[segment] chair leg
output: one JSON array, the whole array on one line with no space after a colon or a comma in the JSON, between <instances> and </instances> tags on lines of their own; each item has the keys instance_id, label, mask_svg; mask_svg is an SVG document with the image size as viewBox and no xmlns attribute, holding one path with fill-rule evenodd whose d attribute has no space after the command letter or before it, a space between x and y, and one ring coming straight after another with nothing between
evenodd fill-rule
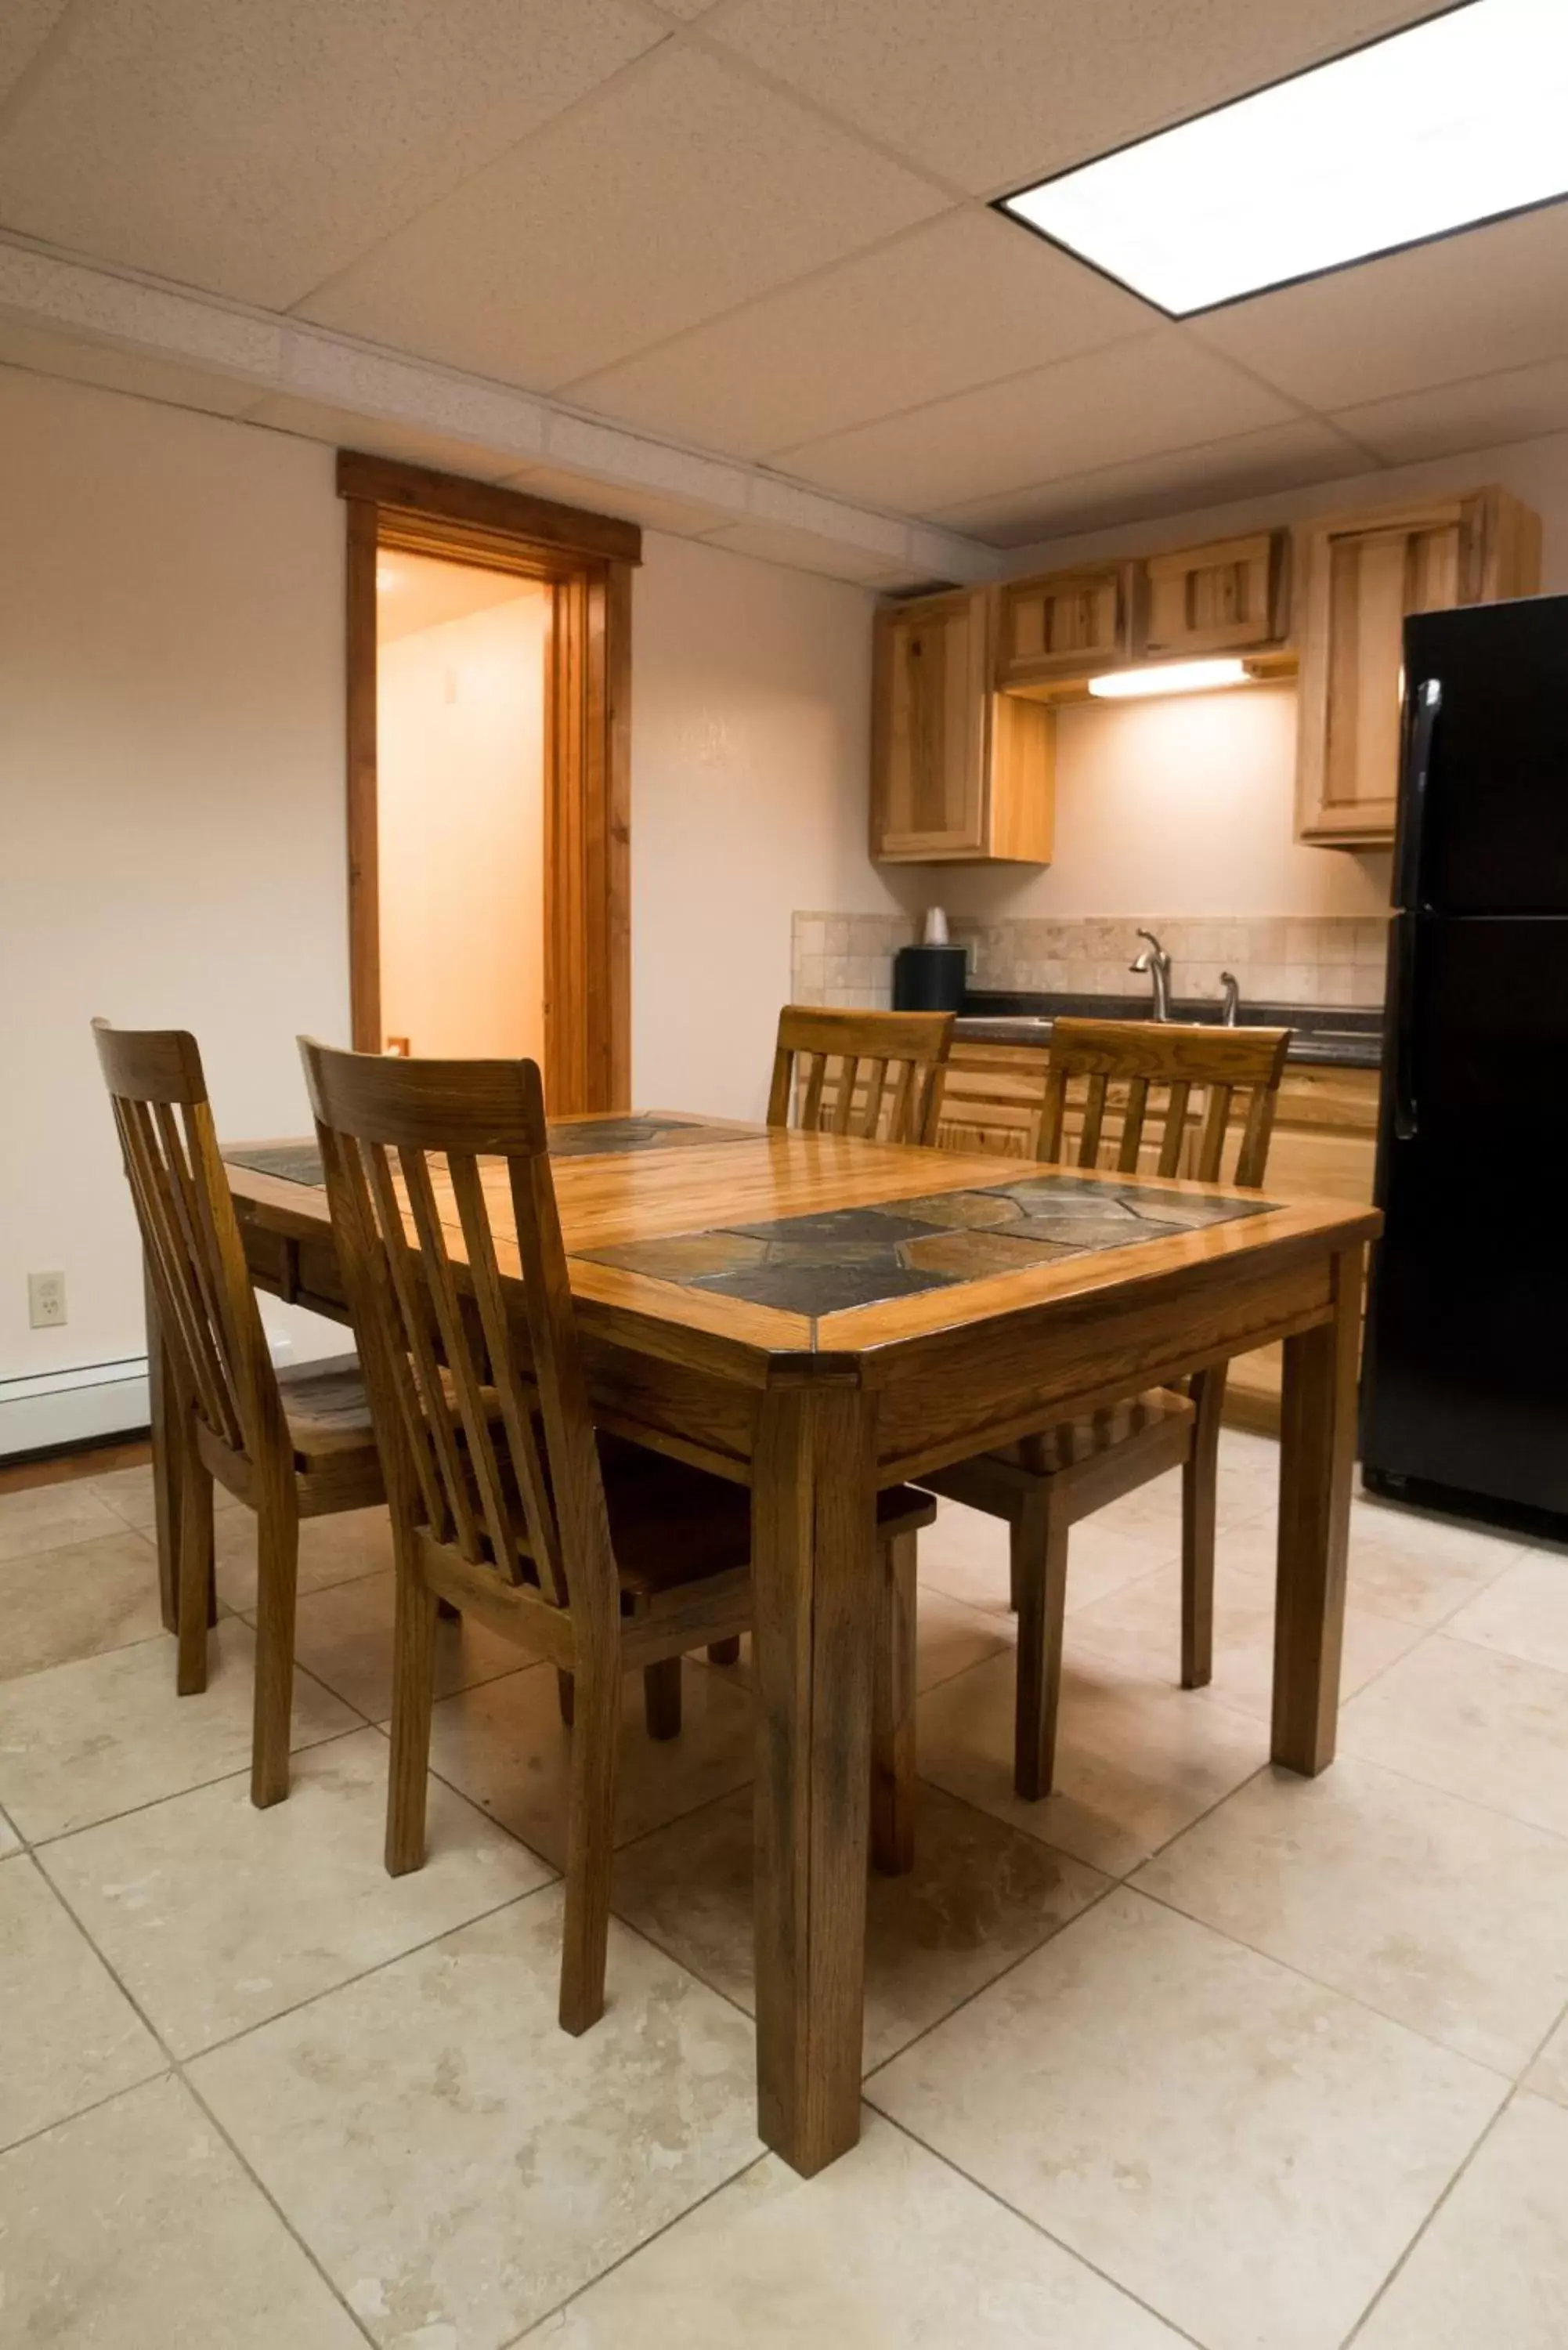
<instances>
[{"instance_id":1,"label":"chair leg","mask_svg":"<svg viewBox=\"0 0 1568 2350\"><path fill-rule=\"evenodd\" d=\"M252 1778L252 1804L263 1809L285 1798L288 1792L298 1534L298 1517L293 1490L264 1491L257 1514L258 1588Z\"/></svg>"},{"instance_id":2,"label":"chair leg","mask_svg":"<svg viewBox=\"0 0 1568 2350\"><path fill-rule=\"evenodd\" d=\"M874 1866L883 1875L907 1874L914 1865L916 1777L917 1535L905 1533L880 1545L878 1585L879 1618L875 1659L871 1804L871 1844Z\"/></svg>"},{"instance_id":3,"label":"chair leg","mask_svg":"<svg viewBox=\"0 0 1568 2350\"><path fill-rule=\"evenodd\" d=\"M571 1670L557 1666L556 1672L557 1700L561 1721L567 1729L573 1728L575 1717L575 1677Z\"/></svg>"},{"instance_id":4,"label":"chair leg","mask_svg":"<svg viewBox=\"0 0 1568 2350\"><path fill-rule=\"evenodd\" d=\"M645 1667L643 1674L645 1718L649 1737L660 1742L675 1739L680 1732L682 1713L681 1659L676 1656Z\"/></svg>"},{"instance_id":5,"label":"chair leg","mask_svg":"<svg viewBox=\"0 0 1568 2350\"><path fill-rule=\"evenodd\" d=\"M395 1877L420 1869L425 1858L426 1818L438 1599L417 1576L399 1565L396 1588L391 1732L385 1858L387 1872Z\"/></svg>"},{"instance_id":6,"label":"chair leg","mask_svg":"<svg viewBox=\"0 0 1568 2350\"><path fill-rule=\"evenodd\" d=\"M1204 1687L1211 1680L1218 1451L1226 1366L1195 1375L1190 1394L1196 1409L1192 1450L1182 1469L1182 1575L1181 1685L1185 1690Z\"/></svg>"},{"instance_id":7,"label":"chair leg","mask_svg":"<svg viewBox=\"0 0 1568 2350\"><path fill-rule=\"evenodd\" d=\"M579 1669L576 1677L576 1724L572 1747L559 2021L563 2031L578 2035L597 2021L603 2011L613 1844L616 1776L620 1721L619 1670L614 1664L608 1669Z\"/></svg>"},{"instance_id":8,"label":"chair leg","mask_svg":"<svg viewBox=\"0 0 1568 2350\"><path fill-rule=\"evenodd\" d=\"M712 1665L722 1667L733 1666L740 1661L742 1650L742 1638L739 1634L709 1644L707 1650L708 1659Z\"/></svg>"},{"instance_id":9,"label":"chair leg","mask_svg":"<svg viewBox=\"0 0 1568 2350\"><path fill-rule=\"evenodd\" d=\"M1069 1523L1065 1508L1047 1481L1023 1500L1011 1528L1013 1571L1020 1596L1018 1665L1015 1729L1015 1789L1023 1799L1035 1801L1051 1793L1060 1689Z\"/></svg>"},{"instance_id":10,"label":"chair leg","mask_svg":"<svg viewBox=\"0 0 1568 2350\"><path fill-rule=\"evenodd\" d=\"M182 1696L202 1692L208 1684L209 1594L213 1566L213 1492L212 1477L199 1458L187 1424L180 1439L184 1447L180 1482L181 1519L177 1547L178 1567L177 1619L177 1693Z\"/></svg>"}]
</instances>

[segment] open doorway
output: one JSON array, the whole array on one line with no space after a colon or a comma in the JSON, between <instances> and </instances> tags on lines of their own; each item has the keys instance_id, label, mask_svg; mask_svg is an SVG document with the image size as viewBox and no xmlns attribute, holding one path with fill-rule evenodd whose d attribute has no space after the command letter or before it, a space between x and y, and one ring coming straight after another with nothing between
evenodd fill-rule
<instances>
[{"instance_id":1,"label":"open doorway","mask_svg":"<svg viewBox=\"0 0 1568 2350\"><path fill-rule=\"evenodd\" d=\"M548 590L536 579L383 548L377 562L377 706L381 1049L422 1055L545 1058L544 696Z\"/></svg>"},{"instance_id":2,"label":"open doorway","mask_svg":"<svg viewBox=\"0 0 1568 2350\"><path fill-rule=\"evenodd\" d=\"M349 968L353 1040L358 1050L379 1052L402 1036L413 1052L529 1050L515 1023L534 1019L550 1116L628 1107L630 1062L629 798L631 575L642 554L637 525L515 491L349 451L338 452L337 489L347 506L347 808ZM515 734L491 778L490 808L510 793L497 854L478 864L468 838L485 802L483 754L460 786L442 761L454 749L475 750L490 691L514 694ZM441 631L471 625L475 665L465 702L463 663L441 657ZM429 598L419 626L394 619L400 587L377 587L410 559L404 613ZM447 1000L439 962L462 951L462 1000ZM515 660L478 663L479 638L511 639ZM522 764L535 723L541 753L530 774ZM538 920L528 850L539 841ZM536 723L524 703L532 681L539 687ZM531 775L537 775L538 825L533 830ZM383 858L390 920L383 937Z\"/></svg>"}]
</instances>

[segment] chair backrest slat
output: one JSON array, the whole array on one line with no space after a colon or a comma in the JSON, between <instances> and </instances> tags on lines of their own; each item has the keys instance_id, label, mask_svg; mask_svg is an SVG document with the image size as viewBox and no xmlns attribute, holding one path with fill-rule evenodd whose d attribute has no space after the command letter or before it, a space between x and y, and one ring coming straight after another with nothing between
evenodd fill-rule
<instances>
[{"instance_id":1,"label":"chair backrest slat","mask_svg":"<svg viewBox=\"0 0 1568 2350\"><path fill-rule=\"evenodd\" d=\"M1119 1171L1136 1173L1138 1164L1149 1089L1147 1079L1140 1076L1133 1079L1129 1085L1123 1117L1122 1139L1116 1163Z\"/></svg>"},{"instance_id":2,"label":"chair backrest slat","mask_svg":"<svg viewBox=\"0 0 1568 2350\"><path fill-rule=\"evenodd\" d=\"M287 1434L231 1194L219 1150L198 1048L186 1031L121 1031L99 1019L93 1028L162 1330L181 1399L224 1448L259 1465L272 1446L284 1444Z\"/></svg>"},{"instance_id":3,"label":"chair backrest slat","mask_svg":"<svg viewBox=\"0 0 1568 2350\"><path fill-rule=\"evenodd\" d=\"M940 1103L940 1075L951 1037L952 1014L826 1009L791 1005L781 1012L768 1112L769 1125L788 1126L792 1091L797 1097L800 1128L900 1143L933 1143Z\"/></svg>"},{"instance_id":4,"label":"chair backrest slat","mask_svg":"<svg viewBox=\"0 0 1568 2350\"><path fill-rule=\"evenodd\" d=\"M1158 1175L1224 1181L1224 1156L1241 1096L1248 1103L1231 1181L1254 1189L1264 1180L1270 1136L1291 1033L1285 1029L1064 1018L1054 1022L1040 1145L1041 1159L1064 1162L1074 1087L1082 1089L1082 1128L1075 1158L1079 1167L1096 1168L1120 1117L1115 1166L1131 1175L1152 1149ZM1194 1129L1193 1095L1201 1095L1204 1107ZM1151 1096L1164 1095L1163 1110Z\"/></svg>"},{"instance_id":5,"label":"chair backrest slat","mask_svg":"<svg viewBox=\"0 0 1568 2350\"><path fill-rule=\"evenodd\" d=\"M1084 1108L1078 1160L1080 1167L1094 1168L1097 1162L1106 1103L1107 1083L1105 1074L1092 1073L1088 1078Z\"/></svg>"},{"instance_id":6,"label":"chair backrest slat","mask_svg":"<svg viewBox=\"0 0 1568 2350\"><path fill-rule=\"evenodd\" d=\"M401 1538L416 1529L510 1583L531 1570L545 1597L571 1611L604 1642L615 1637L619 1591L550 1166L539 1069L532 1063L394 1060L340 1052L301 1039L328 1191L391 1503Z\"/></svg>"},{"instance_id":7,"label":"chair backrest slat","mask_svg":"<svg viewBox=\"0 0 1568 2350\"><path fill-rule=\"evenodd\" d=\"M1175 1078L1168 1088L1164 1133L1158 1161L1158 1172L1164 1177L1174 1177L1181 1174L1181 1161L1187 1139L1187 1123L1191 1085L1186 1078Z\"/></svg>"}]
</instances>

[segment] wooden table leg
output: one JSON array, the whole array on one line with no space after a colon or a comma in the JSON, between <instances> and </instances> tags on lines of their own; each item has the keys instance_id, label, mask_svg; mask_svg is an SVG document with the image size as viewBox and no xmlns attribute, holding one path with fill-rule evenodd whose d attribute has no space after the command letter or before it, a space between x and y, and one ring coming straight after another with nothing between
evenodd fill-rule
<instances>
[{"instance_id":1,"label":"wooden table leg","mask_svg":"<svg viewBox=\"0 0 1568 2350\"><path fill-rule=\"evenodd\" d=\"M179 1539L182 1518L181 1450L171 1421L174 1405L174 1387L151 1278L144 1267L144 1285L151 1435L161 1612L164 1630L173 1633L178 1631Z\"/></svg>"},{"instance_id":2,"label":"wooden table leg","mask_svg":"<svg viewBox=\"0 0 1568 2350\"><path fill-rule=\"evenodd\" d=\"M1336 1741L1357 1382L1362 1252L1358 1247L1334 1259L1334 1308L1331 1320L1287 1340L1284 1347L1280 1508L1272 1746L1273 1762L1305 1775L1316 1775L1334 1759Z\"/></svg>"},{"instance_id":3,"label":"wooden table leg","mask_svg":"<svg viewBox=\"0 0 1568 2350\"><path fill-rule=\"evenodd\" d=\"M828 1387L772 1390L763 1399L753 1477L753 1679L756 1704L755 1911L759 2127L763 2138L799 2172L809 2177L856 2144L859 2128L873 1651L877 1600L871 1404L857 1388Z\"/></svg>"}]
</instances>

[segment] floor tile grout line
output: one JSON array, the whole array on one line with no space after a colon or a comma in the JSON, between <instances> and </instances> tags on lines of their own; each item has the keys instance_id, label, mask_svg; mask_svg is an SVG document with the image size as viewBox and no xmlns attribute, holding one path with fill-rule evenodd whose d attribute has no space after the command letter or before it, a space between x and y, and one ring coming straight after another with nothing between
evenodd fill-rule
<instances>
[{"instance_id":1,"label":"floor tile grout line","mask_svg":"<svg viewBox=\"0 0 1568 2350\"><path fill-rule=\"evenodd\" d=\"M1372 2315L1394 2286L1432 2226L1520 2094L1512 2084L1441 2189L1346 2334L1342 2338L1341 2350L1348 2350L1362 2334Z\"/></svg>"},{"instance_id":2,"label":"floor tile grout line","mask_svg":"<svg viewBox=\"0 0 1568 2350\"><path fill-rule=\"evenodd\" d=\"M910 2125L866 2099L878 2117L999 2207L1103 2282L1122 2298L1139 2307L1182 2341L1193 2345L1193 2350L1211 2350L1211 2346L1180 2324L998 2191L919 2135Z\"/></svg>"},{"instance_id":3,"label":"floor tile grout line","mask_svg":"<svg viewBox=\"0 0 1568 2350\"><path fill-rule=\"evenodd\" d=\"M136 1816L180 1798L234 1780L248 1778L252 1766L248 1758L244 1763L184 1786L174 1787L147 1800L55 1832L44 1837L24 1841L28 1851L40 1852L93 1830ZM304 1745L291 1748L291 1757L316 1752L377 1726L361 1720Z\"/></svg>"},{"instance_id":4,"label":"floor tile grout line","mask_svg":"<svg viewBox=\"0 0 1568 2350\"><path fill-rule=\"evenodd\" d=\"M381 2350L374 2336L338 2287L307 2240L291 2221L285 2210L244 2155L201 2091L181 2067L176 2070L182 2087L198 2106L242 2170L272 2210L286 2232L298 2247L329 2294L344 2311L362 2338L376 2350Z\"/></svg>"},{"instance_id":5,"label":"floor tile grout line","mask_svg":"<svg viewBox=\"0 0 1568 2350\"><path fill-rule=\"evenodd\" d=\"M1303 1965L1246 1939L1243 1936L1181 1907L1155 1889L1127 1879L1125 1888L1182 1921L1212 1934L1239 1950L1281 1970L1314 1991L1358 2008L1362 2012L1422 2041L1425 2044L1489 2074L1511 2091L1519 2085L1521 2076L1466 2049L1459 2049L1404 2016L1392 2014L1359 1993L1313 1973Z\"/></svg>"},{"instance_id":6,"label":"floor tile grout line","mask_svg":"<svg viewBox=\"0 0 1568 2350\"><path fill-rule=\"evenodd\" d=\"M141 2005L112 1960L99 1947L60 1889L50 1881L57 1898L167 2059L169 2072L152 2076L155 2080L171 2076L194 2102L230 2152L243 2174L264 2198L287 2235L296 2244L330 2294L345 2311L359 2334L373 2345L373 2339L327 2272L312 2248L294 2225L187 2073L186 2064L173 2054L159 2027Z\"/></svg>"},{"instance_id":7,"label":"floor tile grout line","mask_svg":"<svg viewBox=\"0 0 1568 2350\"><path fill-rule=\"evenodd\" d=\"M711 2188L691 2204L659 2225L649 2234L617 2256L608 2265L533 2320L519 2334L508 2337L498 2350L519 2350L519 2346L567 2311L571 2305L744 2178L772 2159L781 2159L764 2143L762 2153L745 2159L739 2168Z\"/></svg>"}]
</instances>

